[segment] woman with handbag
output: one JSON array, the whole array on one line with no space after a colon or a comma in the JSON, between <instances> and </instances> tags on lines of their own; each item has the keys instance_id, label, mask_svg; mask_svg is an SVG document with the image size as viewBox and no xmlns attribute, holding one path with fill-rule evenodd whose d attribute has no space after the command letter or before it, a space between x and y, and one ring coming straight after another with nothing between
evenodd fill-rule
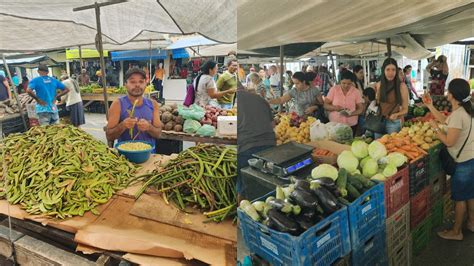
<instances>
[{"instance_id":1,"label":"woman with handbag","mask_svg":"<svg viewBox=\"0 0 474 266\"><path fill-rule=\"evenodd\" d=\"M424 103L429 109L434 116L436 120L442 124L447 124L447 133L442 132L435 120L431 123L438 139L445 144L447 148L447 152L440 151L441 162L445 170L451 177L451 196L455 203L455 222L452 229L439 232L438 235L442 238L450 240L463 240L462 226L467 207L468 216L467 229L474 233L474 134L472 134L474 111L471 101L470 90L468 82L460 78L452 80L449 84L448 89L447 100L451 103L453 112L447 117L435 109L429 95L424 95L422 99Z\"/></svg>"},{"instance_id":2,"label":"woman with handbag","mask_svg":"<svg viewBox=\"0 0 474 266\"><path fill-rule=\"evenodd\" d=\"M379 107L378 122L377 128L369 128L369 121L366 121L366 128L374 132L376 140L382 136L382 135L400 131L403 117L408 113L408 103L409 101L408 90L406 86L400 79L398 72L398 66L396 60L392 58L388 58L383 62L381 80L375 85L377 102Z\"/></svg>"}]
</instances>

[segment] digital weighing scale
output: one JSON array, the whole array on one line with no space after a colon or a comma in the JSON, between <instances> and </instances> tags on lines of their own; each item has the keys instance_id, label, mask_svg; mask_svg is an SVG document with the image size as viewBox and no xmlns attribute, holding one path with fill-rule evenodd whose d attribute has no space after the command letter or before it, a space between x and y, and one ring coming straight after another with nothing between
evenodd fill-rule
<instances>
[{"instance_id":1,"label":"digital weighing scale","mask_svg":"<svg viewBox=\"0 0 474 266\"><path fill-rule=\"evenodd\" d=\"M268 149L254 154L252 159L249 160L249 166L241 170L242 181L246 189L245 197L249 199L254 199L274 190L277 185L282 185L290 183L290 176L294 176L297 178L306 178L311 175L311 171L316 165L313 161L312 154L314 147L294 142L290 142L285 144Z\"/></svg>"}]
</instances>

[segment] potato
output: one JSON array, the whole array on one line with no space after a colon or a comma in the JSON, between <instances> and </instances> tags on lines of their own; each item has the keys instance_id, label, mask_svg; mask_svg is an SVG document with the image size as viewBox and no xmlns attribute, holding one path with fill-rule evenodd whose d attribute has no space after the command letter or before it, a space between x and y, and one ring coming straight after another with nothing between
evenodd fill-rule
<instances>
[{"instance_id":1,"label":"potato","mask_svg":"<svg viewBox=\"0 0 474 266\"><path fill-rule=\"evenodd\" d=\"M170 112L165 112L161 115L161 119L165 124L172 120L173 116Z\"/></svg>"},{"instance_id":2,"label":"potato","mask_svg":"<svg viewBox=\"0 0 474 266\"><path fill-rule=\"evenodd\" d=\"M183 126L179 124L176 124L174 127L174 131L178 132L182 132L183 128Z\"/></svg>"},{"instance_id":3,"label":"potato","mask_svg":"<svg viewBox=\"0 0 474 266\"><path fill-rule=\"evenodd\" d=\"M181 116L176 116L174 120L176 123L177 124L183 125L184 123L184 118Z\"/></svg>"},{"instance_id":4,"label":"potato","mask_svg":"<svg viewBox=\"0 0 474 266\"><path fill-rule=\"evenodd\" d=\"M164 130L168 131L173 130L173 129L175 125L176 124L172 121L169 121L169 122L165 124L164 129Z\"/></svg>"}]
</instances>

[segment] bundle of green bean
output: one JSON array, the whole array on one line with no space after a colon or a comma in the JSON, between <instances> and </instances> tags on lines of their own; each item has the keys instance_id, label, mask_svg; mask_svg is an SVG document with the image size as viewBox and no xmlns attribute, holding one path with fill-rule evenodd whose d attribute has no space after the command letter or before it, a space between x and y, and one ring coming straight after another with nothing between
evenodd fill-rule
<instances>
[{"instance_id":1,"label":"bundle of green bean","mask_svg":"<svg viewBox=\"0 0 474 266\"><path fill-rule=\"evenodd\" d=\"M181 211L186 211L186 207L190 206L202 210L207 217L209 221L220 222L230 216L235 216L236 206L236 201L235 178L237 175L237 154L234 148L212 145L199 145L190 148L180 153L176 159L172 160L161 171L155 170L151 173L144 176L149 178L135 196L137 198L150 186L154 187L157 191L162 192L163 197L167 203L171 200Z\"/></svg>"},{"instance_id":2,"label":"bundle of green bean","mask_svg":"<svg viewBox=\"0 0 474 266\"><path fill-rule=\"evenodd\" d=\"M18 204L29 213L62 219L78 215L82 216L86 211L98 212L95 208L100 204L105 203L112 197L113 193L126 187L134 180L136 167L110 149L104 144L83 131L72 126L60 125L42 127L35 127L23 134L13 134L2 140L0 147L0 156L3 162L0 183L0 198L6 198L11 204Z\"/></svg>"}]
</instances>

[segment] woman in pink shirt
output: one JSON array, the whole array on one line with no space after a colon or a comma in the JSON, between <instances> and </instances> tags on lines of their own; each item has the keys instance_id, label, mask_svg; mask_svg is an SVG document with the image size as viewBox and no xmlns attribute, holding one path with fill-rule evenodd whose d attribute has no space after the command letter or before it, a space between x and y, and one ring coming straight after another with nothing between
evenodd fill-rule
<instances>
[{"instance_id":1,"label":"woman in pink shirt","mask_svg":"<svg viewBox=\"0 0 474 266\"><path fill-rule=\"evenodd\" d=\"M358 116L364 111L362 96L359 90L352 85L355 80L355 75L351 72L347 70L341 73L341 79L340 84L331 88L325 100L324 106L325 110L329 112L329 121L334 122L343 123L352 127L354 131L358 122Z\"/></svg>"}]
</instances>

